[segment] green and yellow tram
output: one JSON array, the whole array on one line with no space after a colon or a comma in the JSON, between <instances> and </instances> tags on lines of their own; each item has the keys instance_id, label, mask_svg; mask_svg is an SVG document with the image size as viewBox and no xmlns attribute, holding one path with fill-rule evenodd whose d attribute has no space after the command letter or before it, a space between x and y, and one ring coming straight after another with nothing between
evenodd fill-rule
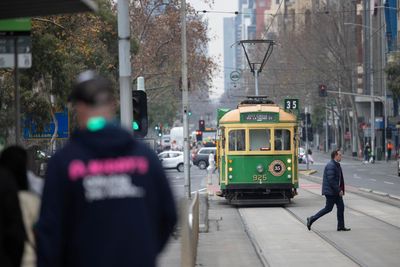
<instances>
[{"instance_id":1,"label":"green and yellow tram","mask_svg":"<svg viewBox=\"0 0 400 267\"><path fill-rule=\"evenodd\" d=\"M298 164L297 157L298 149L297 119L295 115L284 110L265 97L250 97L246 100L241 102L235 110L219 110L218 119L219 141L217 145L217 161L219 173L220 194L226 198L230 203L288 203L297 194L298 182Z\"/></svg>"}]
</instances>

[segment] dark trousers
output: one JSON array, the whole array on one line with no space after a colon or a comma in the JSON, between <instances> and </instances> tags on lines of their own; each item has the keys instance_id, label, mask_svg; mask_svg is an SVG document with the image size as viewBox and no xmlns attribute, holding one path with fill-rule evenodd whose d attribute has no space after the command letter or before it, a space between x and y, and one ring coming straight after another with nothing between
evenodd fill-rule
<instances>
[{"instance_id":1,"label":"dark trousers","mask_svg":"<svg viewBox=\"0 0 400 267\"><path fill-rule=\"evenodd\" d=\"M324 208L320 210L320 211L310 218L312 223L319 219L319 218L332 211L334 205L336 204L337 208L337 212L338 228L343 228L345 227L344 220L344 205L343 198L340 196L331 196L325 195L326 199L326 204Z\"/></svg>"}]
</instances>

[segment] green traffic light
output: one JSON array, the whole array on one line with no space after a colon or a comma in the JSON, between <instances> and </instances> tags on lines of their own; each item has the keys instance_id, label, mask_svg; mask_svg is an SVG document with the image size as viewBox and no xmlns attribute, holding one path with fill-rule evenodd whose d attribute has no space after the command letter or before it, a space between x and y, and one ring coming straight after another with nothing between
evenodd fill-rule
<instances>
[{"instance_id":1,"label":"green traffic light","mask_svg":"<svg viewBox=\"0 0 400 267\"><path fill-rule=\"evenodd\" d=\"M132 124L133 130L139 130L139 124L135 121L133 121L133 126Z\"/></svg>"},{"instance_id":2,"label":"green traffic light","mask_svg":"<svg viewBox=\"0 0 400 267\"><path fill-rule=\"evenodd\" d=\"M192 112L190 110L188 113L188 116L191 116L192 114Z\"/></svg>"}]
</instances>

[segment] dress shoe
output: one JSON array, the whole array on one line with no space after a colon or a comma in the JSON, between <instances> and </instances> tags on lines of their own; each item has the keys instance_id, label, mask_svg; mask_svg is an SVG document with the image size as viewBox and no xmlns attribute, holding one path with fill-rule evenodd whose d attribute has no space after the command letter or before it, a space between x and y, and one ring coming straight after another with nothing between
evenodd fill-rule
<instances>
[{"instance_id":1,"label":"dress shoe","mask_svg":"<svg viewBox=\"0 0 400 267\"><path fill-rule=\"evenodd\" d=\"M311 224L311 218L309 217L307 217L307 227L309 231L311 230L311 226L312 222Z\"/></svg>"},{"instance_id":2,"label":"dress shoe","mask_svg":"<svg viewBox=\"0 0 400 267\"><path fill-rule=\"evenodd\" d=\"M350 228L342 227L344 228L338 228L337 231L349 231L352 229Z\"/></svg>"}]
</instances>

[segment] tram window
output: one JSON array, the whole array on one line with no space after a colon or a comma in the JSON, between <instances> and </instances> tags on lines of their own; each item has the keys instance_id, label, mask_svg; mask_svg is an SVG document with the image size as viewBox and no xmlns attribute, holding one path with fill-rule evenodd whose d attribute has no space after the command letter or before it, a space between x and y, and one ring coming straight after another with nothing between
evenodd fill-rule
<instances>
[{"instance_id":1,"label":"tram window","mask_svg":"<svg viewBox=\"0 0 400 267\"><path fill-rule=\"evenodd\" d=\"M275 132L275 150L290 150L291 148L290 130L284 129L276 129Z\"/></svg>"},{"instance_id":2,"label":"tram window","mask_svg":"<svg viewBox=\"0 0 400 267\"><path fill-rule=\"evenodd\" d=\"M233 130L229 131L229 150L232 151L244 151L245 149L245 139L246 141L245 135L245 131L244 129L242 130Z\"/></svg>"},{"instance_id":3,"label":"tram window","mask_svg":"<svg viewBox=\"0 0 400 267\"><path fill-rule=\"evenodd\" d=\"M267 151L271 149L270 138L271 138L270 129L251 129L250 131L249 129L250 141L250 150L253 151Z\"/></svg>"}]
</instances>

